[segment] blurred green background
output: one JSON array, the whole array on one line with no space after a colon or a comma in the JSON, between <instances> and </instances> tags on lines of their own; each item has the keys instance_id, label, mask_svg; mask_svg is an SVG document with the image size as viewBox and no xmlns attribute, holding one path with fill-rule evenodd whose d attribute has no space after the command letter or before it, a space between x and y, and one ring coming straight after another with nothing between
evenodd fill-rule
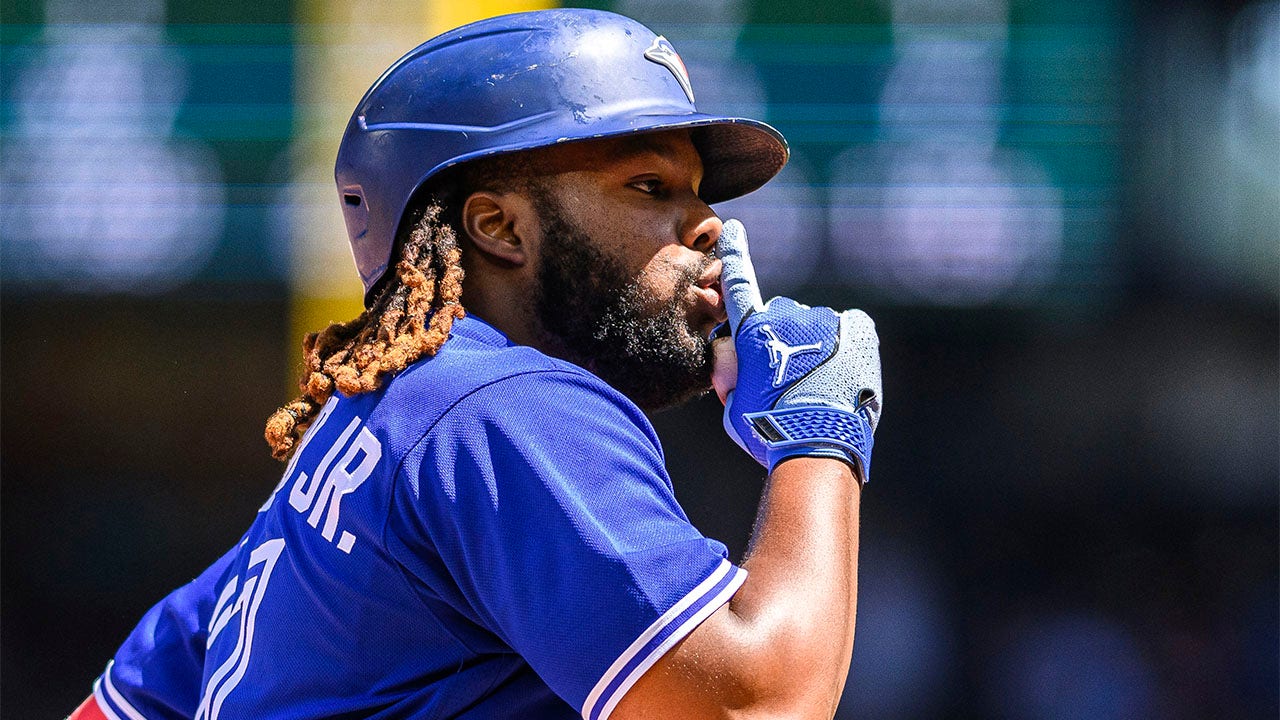
<instances>
[{"instance_id":1,"label":"blurred green background","mask_svg":"<svg viewBox=\"0 0 1280 720\"><path fill-rule=\"evenodd\" d=\"M1280 3L1115 0L647 1L592 4L634 16L669 38L688 64L700 109L764 117L791 139L794 162L767 188L718 208L748 225L765 292L872 312L882 337L887 412L877 437L876 475L865 496L858 639L840 718L1275 718L1278 712L1280 472ZM57 718L73 709L142 612L237 541L281 472L260 438L265 417L292 394L299 332L354 313L360 298L331 181L333 154L349 111L387 63L436 31L508 2L463 9L442 0L387 3L3 0L0 20L0 715ZM763 476L722 434L713 397L655 417L679 496L696 525L741 556Z\"/></svg>"}]
</instances>

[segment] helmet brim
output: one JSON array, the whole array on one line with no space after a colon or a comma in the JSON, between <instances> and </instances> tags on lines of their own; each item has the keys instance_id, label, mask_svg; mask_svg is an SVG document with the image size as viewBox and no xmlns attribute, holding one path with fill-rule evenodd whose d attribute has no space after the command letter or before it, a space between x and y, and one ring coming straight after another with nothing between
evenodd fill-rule
<instances>
[{"instance_id":1,"label":"helmet brim","mask_svg":"<svg viewBox=\"0 0 1280 720\"><path fill-rule=\"evenodd\" d=\"M720 116L700 113L685 113L670 115L647 115L637 124L635 115L613 128L605 121L595 132L570 139L557 139L551 142L525 141L508 145L498 145L456 157L434 168L423 177L423 181L448 168L476 159L550 146L626 136L687 129L703 163L703 180L698 194L708 204L726 201L749 193L763 186L783 168L789 159L789 148L785 139L779 131L766 123L752 119Z\"/></svg>"},{"instance_id":2,"label":"helmet brim","mask_svg":"<svg viewBox=\"0 0 1280 720\"><path fill-rule=\"evenodd\" d=\"M768 124L745 118L726 118L708 114L698 118L685 117L661 126L645 128L645 132L659 132L685 128L689 129L690 137L703 161L703 183L699 189L699 196L707 203L734 199L755 190L778 174L792 154L782 133Z\"/></svg>"},{"instance_id":3,"label":"helmet brim","mask_svg":"<svg viewBox=\"0 0 1280 720\"><path fill-rule=\"evenodd\" d=\"M783 168L789 159L789 148L781 133L766 123L747 119L710 117L704 122L683 126L690 128L692 140L700 155L704 166L704 175L699 194L709 204L729 200L749 193L763 186Z\"/></svg>"}]
</instances>

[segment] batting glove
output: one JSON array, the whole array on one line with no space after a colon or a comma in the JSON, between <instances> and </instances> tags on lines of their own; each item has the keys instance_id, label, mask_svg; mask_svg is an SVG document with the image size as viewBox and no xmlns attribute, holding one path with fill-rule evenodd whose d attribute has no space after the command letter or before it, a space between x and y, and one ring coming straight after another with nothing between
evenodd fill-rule
<instances>
[{"instance_id":1,"label":"batting glove","mask_svg":"<svg viewBox=\"0 0 1280 720\"><path fill-rule=\"evenodd\" d=\"M725 398L724 427L734 441L771 472L781 460L795 456L828 457L844 460L858 470L864 483L868 477L875 429L880 416L882 387L878 339L872 319L860 310L835 311L825 307L812 308L781 296L762 303L743 225L737 220L726 221L716 251L723 263L721 283L738 363L737 386Z\"/></svg>"}]
</instances>

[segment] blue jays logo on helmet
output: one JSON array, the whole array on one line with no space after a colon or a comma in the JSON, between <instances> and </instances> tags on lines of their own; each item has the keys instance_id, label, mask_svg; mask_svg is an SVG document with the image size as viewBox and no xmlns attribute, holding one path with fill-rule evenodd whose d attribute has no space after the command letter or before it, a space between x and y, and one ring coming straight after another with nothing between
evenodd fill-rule
<instances>
[{"instance_id":1,"label":"blue jays logo on helmet","mask_svg":"<svg viewBox=\"0 0 1280 720\"><path fill-rule=\"evenodd\" d=\"M669 41L663 36L657 36L645 52L644 57L667 68L672 72L691 103L696 102L687 70L682 60Z\"/></svg>"}]
</instances>

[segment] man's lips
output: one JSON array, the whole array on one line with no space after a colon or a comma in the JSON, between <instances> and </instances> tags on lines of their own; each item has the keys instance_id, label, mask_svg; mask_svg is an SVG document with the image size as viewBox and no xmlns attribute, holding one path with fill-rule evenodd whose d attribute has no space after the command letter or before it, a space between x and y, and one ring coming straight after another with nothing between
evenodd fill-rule
<instances>
[{"instance_id":1,"label":"man's lips","mask_svg":"<svg viewBox=\"0 0 1280 720\"><path fill-rule=\"evenodd\" d=\"M716 324L726 321L727 317L724 300L721 289L720 278L722 267L721 261L717 259L702 274L693 290L700 300L700 304L714 319Z\"/></svg>"}]
</instances>

